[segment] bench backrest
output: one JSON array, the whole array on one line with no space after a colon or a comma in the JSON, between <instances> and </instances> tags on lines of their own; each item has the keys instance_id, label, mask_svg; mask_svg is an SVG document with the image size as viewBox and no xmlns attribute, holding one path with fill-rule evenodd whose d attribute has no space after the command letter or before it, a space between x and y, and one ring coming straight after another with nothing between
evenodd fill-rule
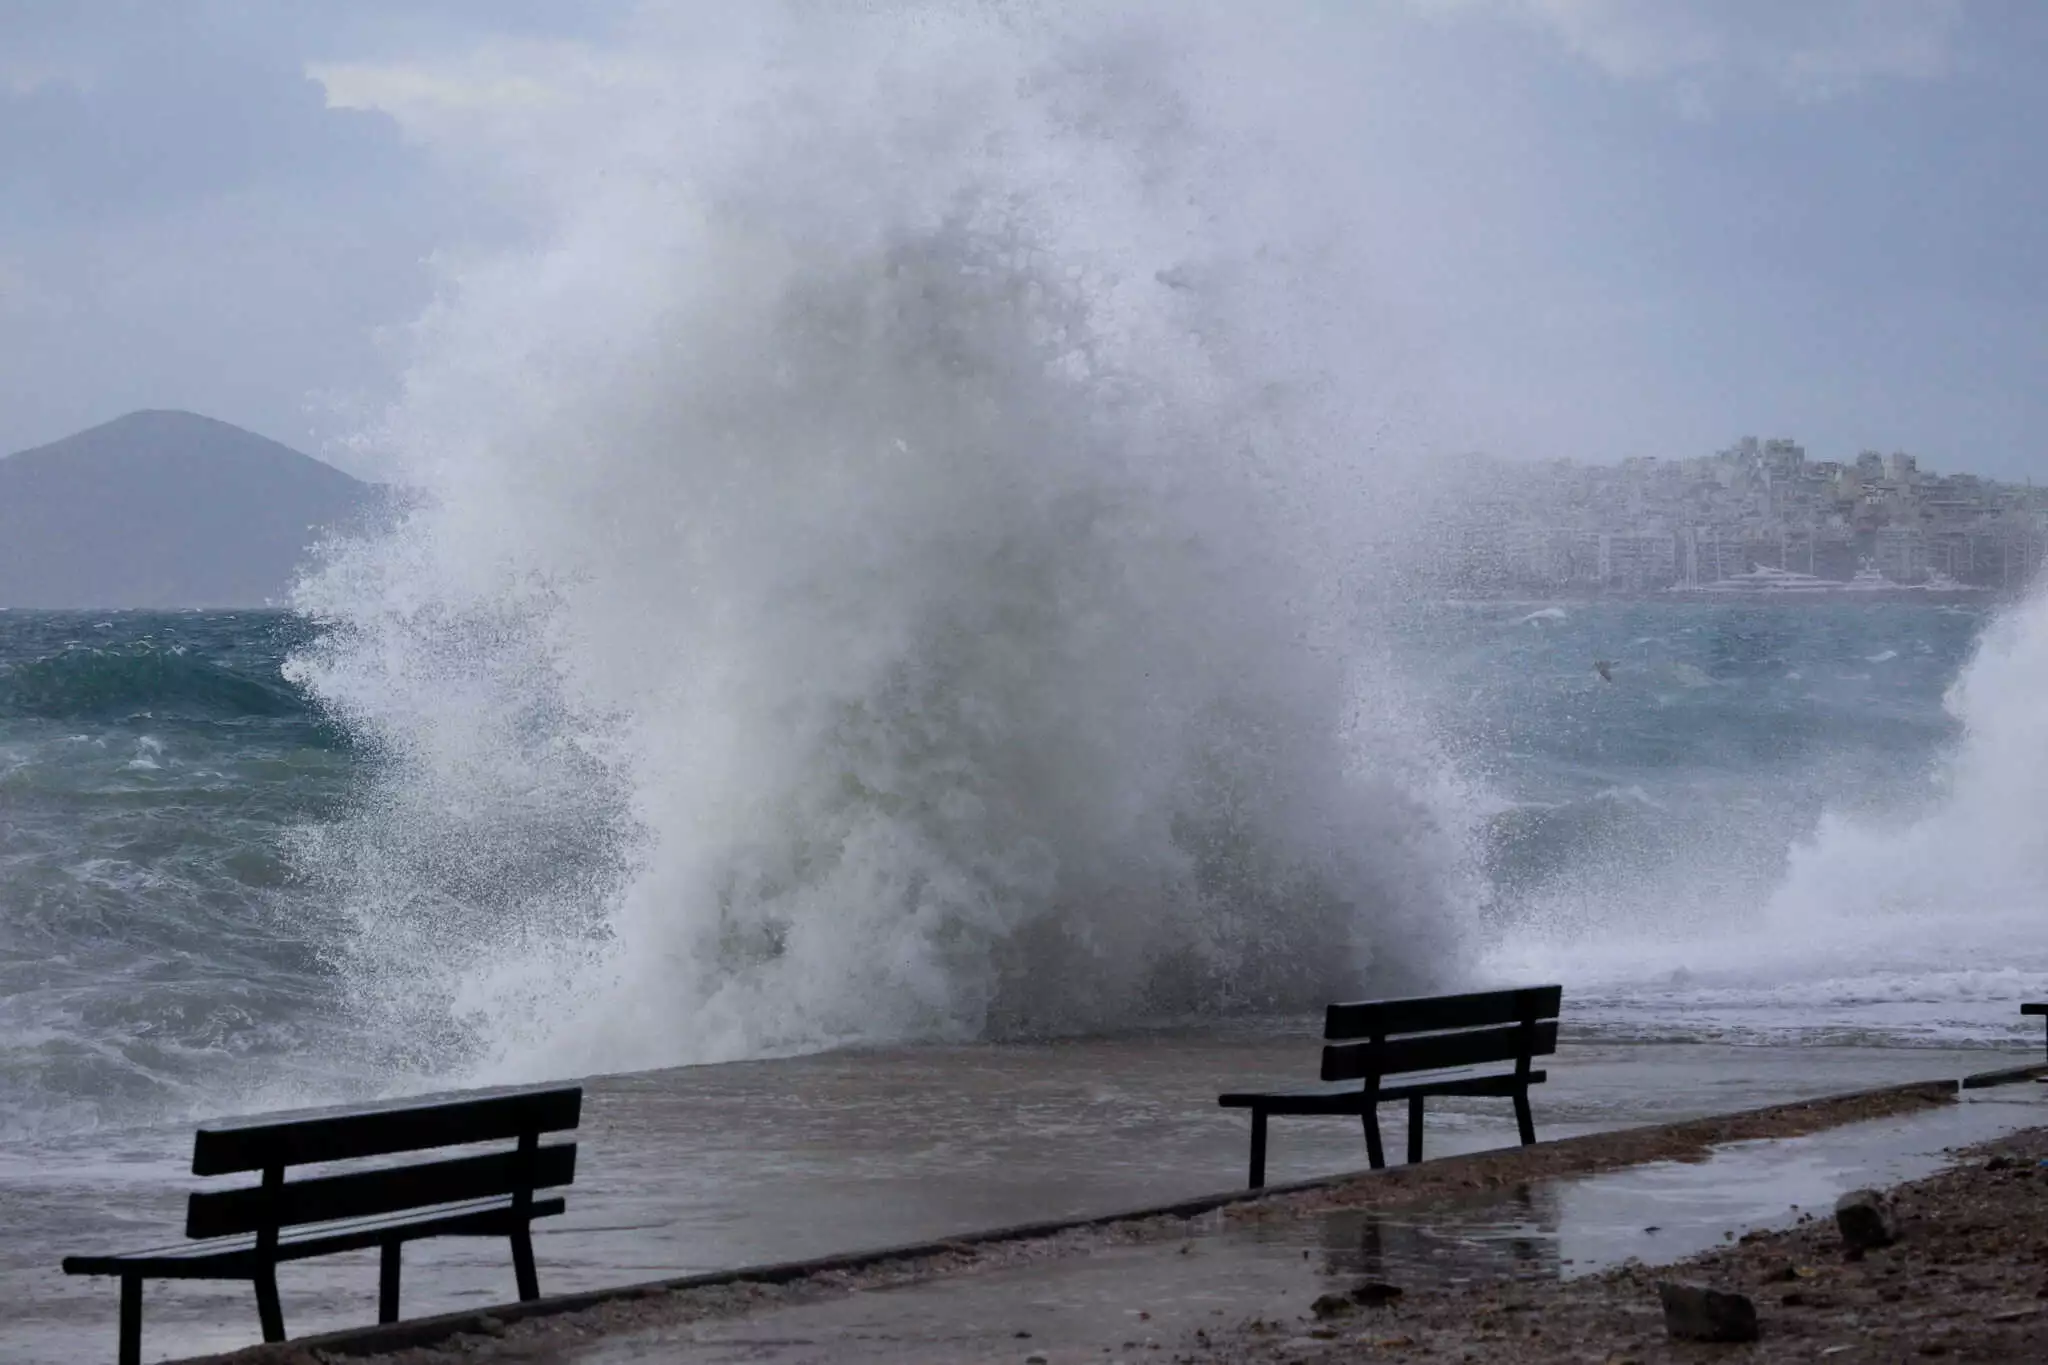
<instances>
[{"instance_id":1,"label":"bench backrest","mask_svg":"<svg viewBox=\"0 0 2048 1365\"><path fill-rule=\"evenodd\" d=\"M534 1191L572 1184L577 1150L573 1142L539 1146L541 1134L575 1129L580 1119L581 1087L554 1087L463 1100L392 1106L332 1116L198 1131L192 1170L199 1177L261 1170L262 1184L193 1194L188 1204L187 1237L201 1238L253 1232L268 1240L283 1228L503 1196L529 1202ZM286 1167L330 1163L497 1141L516 1141L513 1149L285 1181Z\"/></svg>"},{"instance_id":2,"label":"bench backrest","mask_svg":"<svg viewBox=\"0 0 2048 1365\"><path fill-rule=\"evenodd\" d=\"M1514 1061L1525 1072L1531 1058L1556 1052L1562 989L1558 984L1508 990L1330 1005L1327 1010L1321 1078L1326 1081L1364 1080L1370 1088L1387 1075Z\"/></svg>"}]
</instances>

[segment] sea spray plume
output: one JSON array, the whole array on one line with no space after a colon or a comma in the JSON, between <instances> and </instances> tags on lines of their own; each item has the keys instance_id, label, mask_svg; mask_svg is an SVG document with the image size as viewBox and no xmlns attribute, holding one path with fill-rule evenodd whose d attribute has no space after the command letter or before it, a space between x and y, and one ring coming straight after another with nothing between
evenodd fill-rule
<instances>
[{"instance_id":1,"label":"sea spray plume","mask_svg":"<svg viewBox=\"0 0 2048 1365\"><path fill-rule=\"evenodd\" d=\"M1386 718L1349 618L1366 518L1357 399L1302 355L1323 342L1309 282L1232 209L1268 198L1219 183L1181 50L1144 24L1025 26L972 9L848 14L801 7L732 35L691 15L651 18L636 49L633 118L608 107L548 160L570 186L537 248L452 273L381 440L402 455L423 496L395 531L342 548L299 597L327 631L292 669L378 756L354 811L303 840L301 864L361 926L338 956L361 1006L422 1045L392 1061L418 1074L504 1076L648 1065L850 1040L1098 1027L1188 1009L1305 1007L1360 989L1429 985L1455 972L1466 908L1460 831L1439 805L1426 737Z\"/></svg>"},{"instance_id":2,"label":"sea spray plume","mask_svg":"<svg viewBox=\"0 0 2048 1365\"><path fill-rule=\"evenodd\" d=\"M1810 837L1791 846L1783 879L1759 911L1728 916L1738 932L1699 957L1735 983L1763 985L1794 1007L1852 999L1869 1005L1936 1001L1959 1017L1991 1017L2017 1032L2013 1002L2048 992L2048 920L2040 908L2048 888L2048 843L2040 835L2039 814L2048 798L2048 709L2041 704L2040 680L2048 674L2048 595L2038 586L2026 600L1992 618L1944 699L1962 733L1926 778L1876 811L1829 810Z\"/></svg>"},{"instance_id":3,"label":"sea spray plume","mask_svg":"<svg viewBox=\"0 0 2048 1365\"><path fill-rule=\"evenodd\" d=\"M2048 670L2048 598L2039 590L1986 621L1945 695L1950 727L1918 723L1922 744L1872 690L1851 723L1869 731L1866 755L1833 748L1801 759L1802 770L1765 783L1745 764L1700 789L1687 810L1664 791L1695 851L1690 860L1631 858L1625 845L1603 860L1579 854L1563 873L1528 896L1507 887L1504 931L1489 966L1505 974L1575 973L1581 1009L1597 1027L1618 1019L1639 1030L1646 1012L1663 1013L1663 1028L1722 1030L1730 1025L1761 1036L1901 1036L1903 1019L1925 1038L1985 1040L2020 1031L2013 1003L2048 991L2048 920L2040 912L2048 865L2035 814L2048 796L2048 714L2039 703L2039 681ZM1908 622L1933 640L1938 614L1925 608L1841 608L1833 626L1774 615L1743 628L1838 633L1833 642L1818 639L1802 668L1853 668L1867 660L1876 623L1889 635ZM1760 698L1747 708L1760 718L1772 708ZM1793 788L1794 801L1772 796L1772 786ZM1870 763L1879 754L1900 760L1889 767Z\"/></svg>"},{"instance_id":4,"label":"sea spray plume","mask_svg":"<svg viewBox=\"0 0 2048 1365\"><path fill-rule=\"evenodd\" d=\"M1823 932L1854 924L1861 933L1889 940L1903 933L1933 947L1954 934L2004 941L2000 965L2024 959L2037 971L2048 972L2048 923L2040 908L2048 886L2048 840L2040 835L2040 812L2048 807L2048 708L2042 701L2042 680L2048 677L2048 588L2038 584L2026 600L1993 618L1945 699L1963 733L1917 808L1891 819L1830 815L1811 841L1794 848L1789 873L1772 906L1775 916Z\"/></svg>"}]
</instances>

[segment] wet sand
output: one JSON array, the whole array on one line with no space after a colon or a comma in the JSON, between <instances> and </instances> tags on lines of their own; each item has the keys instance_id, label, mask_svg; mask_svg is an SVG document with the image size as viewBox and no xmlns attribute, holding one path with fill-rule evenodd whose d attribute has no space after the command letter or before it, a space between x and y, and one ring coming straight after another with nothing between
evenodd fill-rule
<instances>
[{"instance_id":1,"label":"wet sand","mask_svg":"<svg viewBox=\"0 0 2048 1365\"><path fill-rule=\"evenodd\" d=\"M1681 1256L1749 1225L1790 1217L1785 1196L1830 1200L1849 1180L1932 1169L1954 1139L2006 1133L2048 1115L2041 1104L1980 1097L1962 1105L1925 1090L1813 1104L1461 1157L1168 1216L1136 1218L1033 1237L962 1243L804 1274L772 1272L747 1281L679 1286L510 1323L495 1319L409 1326L419 1344L364 1356L376 1336L228 1356L237 1362L324 1360L327 1347L392 1365L446 1365L463 1360L649 1365L653 1362L983 1361L1145 1359L1240 1361L1361 1358L1360 1331L1333 1328L1306 1311L1317 1296L1368 1278L1408 1288L1399 1310L1375 1310L1374 1331L1398 1311L1450 1325L1511 1285L1530 1294L1559 1292L1561 1280L1662 1249ZM1409 1335L1420 1356L1466 1349ZM1397 1349L1390 1331L1365 1350ZM1667 1227L1639 1228L1642 1217L1664 1217ZM1525 1359L1518 1351L1472 1358Z\"/></svg>"}]
</instances>

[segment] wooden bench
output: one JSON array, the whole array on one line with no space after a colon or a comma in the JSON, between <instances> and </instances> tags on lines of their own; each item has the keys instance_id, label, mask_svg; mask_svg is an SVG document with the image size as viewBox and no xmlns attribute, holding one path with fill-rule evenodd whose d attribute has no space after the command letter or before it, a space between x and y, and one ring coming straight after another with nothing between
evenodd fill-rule
<instances>
[{"instance_id":1,"label":"wooden bench","mask_svg":"<svg viewBox=\"0 0 2048 1365\"><path fill-rule=\"evenodd\" d=\"M2021 1012L2023 1016L2048 1016L2048 1002L2026 1002L2021 1005Z\"/></svg>"},{"instance_id":2,"label":"wooden bench","mask_svg":"<svg viewBox=\"0 0 2048 1365\"><path fill-rule=\"evenodd\" d=\"M1532 1069L1532 1059L1556 1052L1562 986L1551 985L1510 990L1330 1005L1327 1010L1320 1085L1284 1091L1229 1093L1218 1096L1221 1106L1251 1110L1250 1188L1264 1185L1268 1117L1272 1115L1360 1115L1371 1167L1378 1170L1386 1165L1376 1110L1381 1103L1406 1099L1409 1109L1407 1160L1422 1161L1424 1102L1428 1096L1493 1096L1513 1099L1522 1144L1536 1141L1527 1089L1546 1080L1546 1072Z\"/></svg>"},{"instance_id":3,"label":"wooden bench","mask_svg":"<svg viewBox=\"0 0 2048 1365\"><path fill-rule=\"evenodd\" d=\"M562 1087L446 1102L392 1106L333 1116L198 1131L191 1170L196 1177L261 1171L260 1183L193 1192L188 1201L184 1243L123 1255L66 1257L62 1269L67 1273L120 1277L119 1356L120 1365L140 1365L142 1282L149 1278L252 1280L264 1341L285 1340L275 1267L285 1262L374 1247L381 1248L379 1322L398 1319L402 1245L409 1241L444 1236L508 1237L521 1301L539 1297L530 1233L531 1220L564 1212L563 1198L536 1199L536 1192L572 1184L577 1150L574 1143L539 1144L541 1134L574 1130L580 1119L581 1087ZM286 1179L287 1169L486 1143L511 1143L497 1151Z\"/></svg>"}]
</instances>

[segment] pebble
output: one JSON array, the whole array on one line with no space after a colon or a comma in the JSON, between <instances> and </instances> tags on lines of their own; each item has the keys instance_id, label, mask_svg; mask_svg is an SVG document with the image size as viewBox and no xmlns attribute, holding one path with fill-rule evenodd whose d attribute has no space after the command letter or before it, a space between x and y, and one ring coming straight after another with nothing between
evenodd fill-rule
<instances>
[{"instance_id":1,"label":"pebble","mask_svg":"<svg viewBox=\"0 0 2048 1365\"><path fill-rule=\"evenodd\" d=\"M1753 1301L1741 1294L1690 1283L1666 1281L1657 1285L1667 1332L1674 1339L1708 1342L1739 1342L1755 1340L1758 1335L1758 1321Z\"/></svg>"},{"instance_id":2,"label":"pebble","mask_svg":"<svg viewBox=\"0 0 2048 1365\"><path fill-rule=\"evenodd\" d=\"M1896 1239L1896 1229L1887 1200L1875 1190L1864 1189L1847 1192L1837 1201L1835 1215L1838 1230L1846 1247L1852 1250L1869 1250L1890 1246Z\"/></svg>"}]
</instances>

